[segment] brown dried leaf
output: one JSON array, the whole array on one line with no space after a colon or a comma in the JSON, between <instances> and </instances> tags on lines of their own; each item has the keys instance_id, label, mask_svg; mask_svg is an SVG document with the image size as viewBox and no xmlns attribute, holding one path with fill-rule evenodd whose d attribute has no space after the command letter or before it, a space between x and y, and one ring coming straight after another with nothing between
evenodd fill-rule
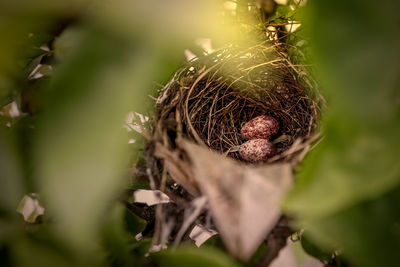
<instances>
[{"instance_id":1,"label":"brown dried leaf","mask_svg":"<svg viewBox=\"0 0 400 267\"><path fill-rule=\"evenodd\" d=\"M179 151L171 151L169 150L159 143L156 143L155 155L159 158L164 159L164 166L172 178L173 179L184 188L193 196L199 196L200 194L195 181L194 182L193 176L191 172L191 167L188 163L184 161L179 158Z\"/></svg>"},{"instance_id":2,"label":"brown dried leaf","mask_svg":"<svg viewBox=\"0 0 400 267\"><path fill-rule=\"evenodd\" d=\"M186 150L194 166L194 176L202 192L208 199L213 218L224 242L230 252L240 259L248 260L277 222L281 214L280 203L292 183L292 170L290 164L284 163L261 166L246 165L225 157L200 146L191 143L183 140L182 145Z\"/></svg>"}]
</instances>

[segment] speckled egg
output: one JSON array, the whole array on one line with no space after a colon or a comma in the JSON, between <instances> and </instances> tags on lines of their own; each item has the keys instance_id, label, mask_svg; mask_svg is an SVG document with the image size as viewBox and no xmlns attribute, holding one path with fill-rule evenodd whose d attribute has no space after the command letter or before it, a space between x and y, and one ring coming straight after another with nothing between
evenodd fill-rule
<instances>
[{"instance_id":1,"label":"speckled egg","mask_svg":"<svg viewBox=\"0 0 400 267\"><path fill-rule=\"evenodd\" d=\"M239 148L239 153L242 159L249 162L255 163L265 161L273 156L277 153L276 149L273 143L265 139L252 139L242 144Z\"/></svg>"},{"instance_id":2,"label":"speckled egg","mask_svg":"<svg viewBox=\"0 0 400 267\"><path fill-rule=\"evenodd\" d=\"M247 140L258 139L269 139L277 133L279 129L279 125L278 121L274 118L270 116L263 115L254 118L248 122L242 127L241 132L242 137Z\"/></svg>"}]
</instances>

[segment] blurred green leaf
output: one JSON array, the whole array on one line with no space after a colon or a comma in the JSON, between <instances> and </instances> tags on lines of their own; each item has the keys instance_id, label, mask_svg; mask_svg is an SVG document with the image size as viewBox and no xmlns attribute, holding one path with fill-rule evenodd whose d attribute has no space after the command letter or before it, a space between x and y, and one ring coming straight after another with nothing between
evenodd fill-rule
<instances>
[{"instance_id":1,"label":"blurred green leaf","mask_svg":"<svg viewBox=\"0 0 400 267\"><path fill-rule=\"evenodd\" d=\"M297 178L295 188L285 204L286 209L297 216L301 226L309 231L313 239L324 245L343 248L343 254L362 266L394 266L394 259L400 243L399 236L390 230L398 221L398 211L393 202L385 200L390 192L400 184L400 144L398 140L400 133L399 99L400 71L400 16L398 10L400 3L388 0L378 1L337 1L333 2L315 1L308 6L308 19L304 25L311 32L314 60L317 65L323 91L328 101L328 109L324 115L323 125L325 137L322 143L307 157Z\"/></svg>"},{"instance_id":2,"label":"blurred green leaf","mask_svg":"<svg viewBox=\"0 0 400 267\"><path fill-rule=\"evenodd\" d=\"M2 73L0 73L0 107L2 107L7 104L12 102L17 96L18 91L15 87L14 81L5 75L2 75Z\"/></svg>"},{"instance_id":3,"label":"blurred green leaf","mask_svg":"<svg viewBox=\"0 0 400 267\"><path fill-rule=\"evenodd\" d=\"M316 258L322 261L327 263L332 260L333 252L328 252L323 250L319 247L314 244L308 237L303 234L301 237L301 243L302 247L307 254Z\"/></svg>"},{"instance_id":4,"label":"blurred green leaf","mask_svg":"<svg viewBox=\"0 0 400 267\"><path fill-rule=\"evenodd\" d=\"M126 209L125 210L124 217L126 225L126 229L131 235L135 235L141 232L145 229L146 225L146 221L145 221Z\"/></svg>"},{"instance_id":5,"label":"blurred green leaf","mask_svg":"<svg viewBox=\"0 0 400 267\"><path fill-rule=\"evenodd\" d=\"M151 266L151 265L147 263L151 262L151 260L150 258L146 256L145 257L143 256L150 252L149 251L152 245L152 241L150 238L146 238L132 244L131 249L132 249L132 253L136 256L136 264L139 266Z\"/></svg>"},{"instance_id":6,"label":"blurred green leaf","mask_svg":"<svg viewBox=\"0 0 400 267\"><path fill-rule=\"evenodd\" d=\"M199 248L192 246L183 246L179 247L176 251L163 251L152 255L158 266L165 267L170 267L174 266L179 267L189 266L196 267L208 266L219 267L230 267L241 266L226 254L220 250L215 248L209 247L203 245Z\"/></svg>"},{"instance_id":7,"label":"blurred green leaf","mask_svg":"<svg viewBox=\"0 0 400 267\"><path fill-rule=\"evenodd\" d=\"M181 0L155 1L97 1L85 0L59 1L39 0L34 2L25 0L0 2L0 106L17 99L23 112L30 113L12 120L11 126L17 145L13 146L0 139L1 209L10 209L14 212L23 194L34 192L39 193L46 209L46 218L34 224L25 224L17 219L18 231L8 231L9 225L0 218L1 234L10 235L10 244L0 246L0 255L16 265L28 266L91 266L100 265L102 258L99 240L101 232L107 241L108 252L112 255L111 265L145 265L151 260L142 256L149 251L151 240L133 241L133 234L142 230L145 223L129 213L124 214L121 205L114 209L112 204L127 182L126 169L129 158L127 136L123 128L123 120L127 112L133 109L138 112L147 108L147 95L159 87L153 81L164 82L183 60L183 51L194 38L203 37L226 36L230 29L222 29L215 16L220 10L214 6L215 1L191 1ZM166 252L165 257L171 261L183 259L183 262L207 263L213 266L236 266L235 262L222 252L209 248L183 248L172 254ZM53 64L51 77L33 81L27 80L29 73L40 64ZM73 24L59 37L60 31L69 23ZM48 75L49 66L38 69Z\"/></svg>"},{"instance_id":8,"label":"blurred green leaf","mask_svg":"<svg viewBox=\"0 0 400 267\"><path fill-rule=\"evenodd\" d=\"M400 69L400 54L398 49L400 42L399 28L393 27L394 19L400 20L397 12L385 13L390 22L385 31L381 31L380 24L387 24L379 19L388 3L383 2L379 9L371 2L360 1L359 8L353 9L349 7L338 13L341 5L331 4L314 4L313 21L320 21L313 24L314 29L315 53L318 57L317 61L321 67L320 70L330 105L324 121L326 137L324 142L310 157L304 165L299 181L289 205L294 209L303 212L322 215L364 199L374 197L396 186L400 181L400 143L396 141L400 135L400 121L396 111L400 106L395 97L400 94L398 89ZM321 36L322 32L329 32L328 38ZM310 200L313 204L312 209L307 208ZM384 60L385 64L380 64Z\"/></svg>"},{"instance_id":9,"label":"blurred green leaf","mask_svg":"<svg viewBox=\"0 0 400 267\"><path fill-rule=\"evenodd\" d=\"M49 32L30 32L32 33L28 34L29 42L32 46L41 48L41 46L46 44L50 42L50 41L54 39L54 35Z\"/></svg>"},{"instance_id":10,"label":"blurred green leaf","mask_svg":"<svg viewBox=\"0 0 400 267\"><path fill-rule=\"evenodd\" d=\"M0 244L5 244L10 241L17 238L17 239L20 238L21 234L21 229L17 222L22 222L22 218L5 218L4 214L0 214L3 216L0 220Z\"/></svg>"},{"instance_id":11,"label":"blurred green leaf","mask_svg":"<svg viewBox=\"0 0 400 267\"><path fill-rule=\"evenodd\" d=\"M33 157L34 157L32 149L34 137L36 136L36 118L26 115L22 115L22 116L15 118L12 124L11 130L14 137L12 141L16 144L14 150L17 154L20 161L20 171L23 179L24 193L29 193L38 192L38 185L36 181L35 164L34 166ZM36 87L34 84L32 88L33 92L33 96L36 96L35 91ZM24 103L24 95L23 94L21 102ZM41 83L41 81L35 81L35 83ZM20 199L22 199L22 195Z\"/></svg>"},{"instance_id":12,"label":"blurred green leaf","mask_svg":"<svg viewBox=\"0 0 400 267\"><path fill-rule=\"evenodd\" d=\"M212 236L204 242L205 247L206 246L209 246L218 247L222 249L224 246L224 244L222 240L220 235L218 234Z\"/></svg>"},{"instance_id":13,"label":"blurred green leaf","mask_svg":"<svg viewBox=\"0 0 400 267\"><path fill-rule=\"evenodd\" d=\"M288 6L286 5L278 5L276 9L276 13L274 15L277 17L282 16L287 17L291 16L288 14L292 13L293 10Z\"/></svg>"},{"instance_id":14,"label":"blurred green leaf","mask_svg":"<svg viewBox=\"0 0 400 267\"><path fill-rule=\"evenodd\" d=\"M310 237L329 248L336 248L340 247L340 251L347 257L353 260L360 266L398 266L398 251L400 251L400 208L398 204L400 200L400 187L397 188L378 198L369 200L329 216L312 219L305 219L302 223L310 233Z\"/></svg>"},{"instance_id":15,"label":"blurred green leaf","mask_svg":"<svg viewBox=\"0 0 400 267\"><path fill-rule=\"evenodd\" d=\"M4 129L0 127L0 195L0 212L4 212L8 213L15 214L15 210L17 206L23 195L23 189L22 176L20 170L20 163L18 160L17 154L15 153L15 149L12 145L12 138L8 135L4 133Z\"/></svg>"},{"instance_id":16,"label":"blurred green leaf","mask_svg":"<svg viewBox=\"0 0 400 267\"><path fill-rule=\"evenodd\" d=\"M135 258L133 253L131 253L131 245L129 244L136 242L136 241L132 235L129 235L125 228L123 215L126 210L121 204L114 206L107 215L108 217L103 230L103 241L105 249L108 264L111 266L133 266L135 262Z\"/></svg>"},{"instance_id":17,"label":"blurred green leaf","mask_svg":"<svg viewBox=\"0 0 400 267\"><path fill-rule=\"evenodd\" d=\"M394 98L397 94L399 57L398 45L400 40L397 28L389 27L384 33L380 30L377 18L383 14L379 12L385 5L378 9L372 3L360 1L358 9L347 8L337 16L341 5L314 4L313 21L319 21L318 25L314 25L315 53L318 57L324 87L330 103L328 112L324 121L326 137L324 143L313 153L305 164L298 183L289 206L302 212L322 215L364 199L374 197L388 190L400 182L400 167L398 160L400 153L399 145L396 141L400 133L400 126L396 110L400 109ZM311 199L314 204L312 209L307 209L307 204ZM396 12L387 18L393 20L399 17ZM329 38L322 37L321 32L329 32ZM380 66L382 58L387 58L384 65ZM377 42L377 36L370 38L375 33L382 39Z\"/></svg>"},{"instance_id":18,"label":"blurred green leaf","mask_svg":"<svg viewBox=\"0 0 400 267\"><path fill-rule=\"evenodd\" d=\"M14 264L14 266L36 266L45 267L58 266L62 267L73 266L84 266L75 261L67 254L61 251L56 247L51 246L39 241L34 240L30 238L22 236L14 242L11 251L12 261Z\"/></svg>"},{"instance_id":19,"label":"blurred green leaf","mask_svg":"<svg viewBox=\"0 0 400 267\"><path fill-rule=\"evenodd\" d=\"M374 131L362 130L357 122L351 123L344 115L339 119L326 118L325 123L329 125L325 126L326 138L307 159L303 165L302 171L299 175L299 180L287 203L289 208L308 216L323 216L357 203L365 199L373 198L396 186L400 181L400 165L398 164L400 155L400 148L396 140L400 133L399 129L394 129L397 125L387 126L385 131Z\"/></svg>"},{"instance_id":20,"label":"blurred green leaf","mask_svg":"<svg viewBox=\"0 0 400 267\"><path fill-rule=\"evenodd\" d=\"M29 76L32 72L40 63L44 55L45 57L45 55L49 53L45 51L42 52L44 53L38 54L40 55L30 60L29 61L26 65L24 73L25 74L25 78Z\"/></svg>"},{"instance_id":21,"label":"blurred green leaf","mask_svg":"<svg viewBox=\"0 0 400 267\"><path fill-rule=\"evenodd\" d=\"M7 3L15 1L2 1L0 4L0 68L0 107L17 99L19 93L24 87L28 76L41 60L43 56L49 53L40 47L53 39L52 33L54 24L58 23L60 14L56 13L51 14L44 11L37 7L30 10L25 9L16 3L13 4Z\"/></svg>"},{"instance_id":22,"label":"blurred green leaf","mask_svg":"<svg viewBox=\"0 0 400 267\"><path fill-rule=\"evenodd\" d=\"M127 149L125 133L122 127L124 118L130 106L140 107L152 77L157 71L155 59L146 48L131 43L122 37L91 27L85 29L84 36L75 53L70 54L67 61L55 69L54 78L47 92L46 104L40 118L39 133L37 147L37 164L46 207L57 219L57 224L53 226L58 229L57 233L70 243L79 253L94 252L96 245L93 241L99 229L98 218L105 210L105 204L111 201L123 184L124 165L127 154ZM147 72L150 68L154 72Z\"/></svg>"},{"instance_id":23,"label":"blurred green leaf","mask_svg":"<svg viewBox=\"0 0 400 267\"><path fill-rule=\"evenodd\" d=\"M77 26L73 27L69 27L62 32L61 35L56 37L53 44L54 54L57 60L61 61L64 59L68 58L68 57L74 50L78 49L79 45L82 41L82 37L83 39L85 34L83 29Z\"/></svg>"}]
</instances>

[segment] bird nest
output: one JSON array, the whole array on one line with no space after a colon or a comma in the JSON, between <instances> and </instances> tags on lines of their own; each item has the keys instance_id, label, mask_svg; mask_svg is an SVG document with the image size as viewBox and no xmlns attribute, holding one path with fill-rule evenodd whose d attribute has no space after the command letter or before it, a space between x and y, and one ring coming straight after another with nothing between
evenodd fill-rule
<instances>
[{"instance_id":1,"label":"bird nest","mask_svg":"<svg viewBox=\"0 0 400 267\"><path fill-rule=\"evenodd\" d=\"M269 159L267 163L287 161L292 152L286 153L296 140L305 140L310 138L316 131L321 99L316 89L316 84L310 76L305 66L293 64L287 52L287 45L269 42L265 42L248 48L230 46L203 57L193 60L176 72L170 82L164 86L156 102L156 109L151 140L148 145L146 159L149 170L151 169L154 187L160 188L165 161L173 162L174 167L167 167L169 183L183 182L184 191L189 191L189 195L199 193L195 189L178 178L183 173L190 175L190 161L185 155L185 150L176 142L181 138L190 140L197 144L204 145L229 157L241 160L238 150L239 146L246 141L240 134L241 127L252 118L262 115L267 115L276 119L280 125L278 134L271 140L276 147L277 155Z\"/></svg>"},{"instance_id":2,"label":"bird nest","mask_svg":"<svg viewBox=\"0 0 400 267\"><path fill-rule=\"evenodd\" d=\"M163 87L157 100L155 113L152 123L151 133L147 136L148 142L145 152L145 165L142 169L145 178L149 179L151 188L166 193L173 202L173 208L161 213L161 206L157 207L153 242L163 244L172 240L176 244L185 239L196 220L214 229L225 229L223 215L214 209L211 221L209 210L196 206L197 201L206 195L210 207L233 209L227 216L236 216L234 220L227 219L227 223L241 220L239 201L228 203L242 194L239 190L248 190L246 184L253 180L262 183L278 179L271 186L282 186L278 191L284 192L288 188L281 182L293 180L289 178L292 168L306 153L317 135L318 129L317 121L322 100L316 89L316 84L303 65L294 64L288 53L288 45L275 42L265 42L248 48L230 46L192 61L176 72L170 82ZM270 140L276 148L276 155L270 158L257 166L233 163L234 160L243 161L238 151L240 146L246 141L241 134L242 126L253 118L263 115L273 117L279 124L279 132ZM255 197L254 205L259 207L255 214L265 213L264 204L257 201L266 195L260 192L248 194ZM241 247L227 247L238 257L247 258L250 254L240 256ZM284 216L277 222L280 214L275 214L271 221L279 226L283 222L288 223ZM213 190L218 191L217 195L225 195L223 203L219 197L213 200ZM221 232L226 244L230 244L228 234ZM168 226L172 217L176 223L172 228ZM219 152L223 156L211 154L208 150ZM264 175L273 177L265 182ZM185 216L199 211L196 216ZM282 240L286 241L287 235L283 235ZM258 233L265 234L265 228ZM260 177L254 173L264 173ZM256 168L247 172L248 168ZM213 220L217 222L216 228Z\"/></svg>"},{"instance_id":3,"label":"bird nest","mask_svg":"<svg viewBox=\"0 0 400 267\"><path fill-rule=\"evenodd\" d=\"M177 72L173 78L163 89L157 101L157 108L155 134L166 133L170 144L174 146L177 132L199 144L204 144L213 149L225 153L234 158L240 159L236 148L246 141L240 134L240 130L244 123L259 115L268 115L278 120L280 127L279 133L274 141L278 151L278 155L287 149L297 138L311 135L315 129L315 122L319 110L313 83L303 67L292 65L283 47L277 44L264 43L247 49L230 47L215 52L201 59L194 60Z\"/></svg>"}]
</instances>

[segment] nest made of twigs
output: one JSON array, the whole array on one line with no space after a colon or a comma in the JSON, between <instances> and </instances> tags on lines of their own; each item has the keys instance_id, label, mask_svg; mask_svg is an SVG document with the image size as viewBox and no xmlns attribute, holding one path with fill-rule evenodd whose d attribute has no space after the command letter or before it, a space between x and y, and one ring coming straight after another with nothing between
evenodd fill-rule
<instances>
[{"instance_id":1,"label":"nest made of twigs","mask_svg":"<svg viewBox=\"0 0 400 267\"><path fill-rule=\"evenodd\" d=\"M319 111L319 106L314 82L309 76L303 66L292 64L286 52L286 47L278 43L266 42L249 48L229 47L217 51L200 59L190 62L176 73L170 82L164 87L158 100L155 121L154 136L173 149L177 133L200 144L204 144L215 150L225 153L229 156L240 160L237 151L237 147L246 141L240 136L240 130L244 123L259 115L269 115L278 120L280 125L280 130L277 136L273 141L277 147L278 155L275 160L298 138L310 136L314 132Z\"/></svg>"},{"instance_id":2,"label":"nest made of twigs","mask_svg":"<svg viewBox=\"0 0 400 267\"><path fill-rule=\"evenodd\" d=\"M210 228L215 229L214 218L207 209L203 210L191 222L182 223L183 214L190 214L193 210L195 200L206 195L200 184L193 160L198 155L188 150L187 141L208 147L237 160L241 160L237 148L245 142L240 133L242 126L251 119L260 115L268 115L276 119L280 126L278 134L271 140L277 148L277 155L262 164L289 165L293 167L302 159L318 136L318 118L323 99L318 92L315 82L305 66L294 64L288 53L288 45L277 42L265 42L248 48L230 46L194 60L178 70L168 84L163 87L157 100L155 114L152 120L151 134L147 135L148 143L145 150L145 166L142 170L144 175L150 182L150 186L153 190L157 189L167 194L174 203L174 209L162 212L162 207L157 205L155 230L152 242L163 244L168 241L178 244L183 237L183 233L189 234L190 225L200 222ZM239 187L243 182L243 177L235 177ZM223 186L214 190L230 190ZM172 229L167 222L176 222Z\"/></svg>"}]
</instances>

